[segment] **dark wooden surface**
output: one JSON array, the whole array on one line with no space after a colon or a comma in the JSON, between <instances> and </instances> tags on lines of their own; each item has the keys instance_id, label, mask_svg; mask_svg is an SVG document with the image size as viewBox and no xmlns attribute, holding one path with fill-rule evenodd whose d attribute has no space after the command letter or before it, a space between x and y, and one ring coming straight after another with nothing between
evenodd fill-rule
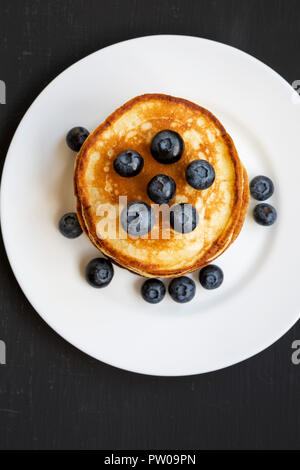
<instances>
[{"instance_id":1,"label":"dark wooden surface","mask_svg":"<svg viewBox=\"0 0 300 470\"><path fill-rule=\"evenodd\" d=\"M187 449L300 448L300 367L291 364L291 343L300 337L299 323L277 343L261 354L241 364L219 372L186 378L158 378L133 374L118 370L87 357L60 338L40 319L23 295L14 278L1 243L0 286L0 338L7 343L7 366L0 366L0 449L59 449L64 448L87 449ZM100 48L128 38L161 33L185 34L205 37L235 46L257 57L272 67L290 82L300 78L300 2L296 0L103 0L0 0L0 78L7 83L7 105L0 105L0 159L2 167L10 140L23 114L40 91L59 73L75 61Z\"/></svg>"}]
</instances>

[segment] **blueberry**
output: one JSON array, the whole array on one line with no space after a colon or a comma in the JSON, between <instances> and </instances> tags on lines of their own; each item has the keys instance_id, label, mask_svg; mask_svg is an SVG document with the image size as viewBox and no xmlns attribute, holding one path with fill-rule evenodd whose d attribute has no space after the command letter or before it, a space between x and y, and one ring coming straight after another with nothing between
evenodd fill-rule
<instances>
[{"instance_id":1,"label":"blueberry","mask_svg":"<svg viewBox=\"0 0 300 470\"><path fill-rule=\"evenodd\" d=\"M123 228L129 235L137 237L142 236L150 232L154 224L155 218L153 211L149 205L141 201L133 201L126 206L122 211L120 219Z\"/></svg>"},{"instance_id":2,"label":"blueberry","mask_svg":"<svg viewBox=\"0 0 300 470\"><path fill-rule=\"evenodd\" d=\"M86 267L85 274L87 282L93 287L99 288L106 287L110 283L112 279L114 274L114 270L111 262L104 258L95 258L90 261Z\"/></svg>"},{"instance_id":3,"label":"blueberry","mask_svg":"<svg viewBox=\"0 0 300 470\"><path fill-rule=\"evenodd\" d=\"M199 216L196 210L192 205L185 203L181 203L171 207L170 215L170 223L172 228L176 231L180 233L187 233L191 232L195 229L197 225L199 220Z\"/></svg>"},{"instance_id":4,"label":"blueberry","mask_svg":"<svg viewBox=\"0 0 300 470\"><path fill-rule=\"evenodd\" d=\"M72 239L76 238L82 234L82 229L78 220L77 215L76 213L71 212L64 215L63 215L59 221L59 229L61 233L61 234L70 239Z\"/></svg>"},{"instance_id":5,"label":"blueberry","mask_svg":"<svg viewBox=\"0 0 300 470\"><path fill-rule=\"evenodd\" d=\"M264 203L255 206L253 213L254 218L257 223L264 226L270 226L274 224L277 218L277 214L276 209L272 206L268 204Z\"/></svg>"},{"instance_id":6,"label":"blueberry","mask_svg":"<svg viewBox=\"0 0 300 470\"><path fill-rule=\"evenodd\" d=\"M169 285L169 293L173 300L179 303L185 303L190 301L194 298L196 288L195 283L193 280L185 276L173 279Z\"/></svg>"},{"instance_id":7,"label":"blueberry","mask_svg":"<svg viewBox=\"0 0 300 470\"><path fill-rule=\"evenodd\" d=\"M152 304L156 304L160 302L164 298L166 290L164 285L162 281L158 279L147 279L143 284L141 290L142 296L144 300Z\"/></svg>"},{"instance_id":8,"label":"blueberry","mask_svg":"<svg viewBox=\"0 0 300 470\"><path fill-rule=\"evenodd\" d=\"M273 195L274 191L274 185L270 178L261 175L256 177L251 181L250 186L250 191L253 198L259 201L264 201L271 197Z\"/></svg>"},{"instance_id":9,"label":"blueberry","mask_svg":"<svg viewBox=\"0 0 300 470\"><path fill-rule=\"evenodd\" d=\"M203 190L209 188L213 183L215 179L215 172L213 167L210 163L205 160L194 160L187 166L186 171L186 179L189 185L198 190Z\"/></svg>"},{"instance_id":10,"label":"blueberry","mask_svg":"<svg viewBox=\"0 0 300 470\"><path fill-rule=\"evenodd\" d=\"M174 180L170 176L162 174L154 176L151 180L148 185L147 190L148 195L151 200L158 204L163 204L168 203L174 199L176 191L176 185Z\"/></svg>"},{"instance_id":11,"label":"blueberry","mask_svg":"<svg viewBox=\"0 0 300 470\"><path fill-rule=\"evenodd\" d=\"M118 154L114 161L114 169L120 176L125 177L131 177L135 176L140 173L144 165L144 161L141 155L137 152L133 150L126 150Z\"/></svg>"},{"instance_id":12,"label":"blueberry","mask_svg":"<svg viewBox=\"0 0 300 470\"><path fill-rule=\"evenodd\" d=\"M224 277L223 272L218 266L214 265L208 265L200 270L199 275L199 279L200 283L205 289L212 290L218 288L222 284Z\"/></svg>"},{"instance_id":13,"label":"blueberry","mask_svg":"<svg viewBox=\"0 0 300 470\"><path fill-rule=\"evenodd\" d=\"M183 140L179 134L173 131L169 130L163 130L155 135L151 143L151 152L153 157L159 162L164 164L168 164L177 162L181 157L183 153L184 149L184 144Z\"/></svg>"},{"instance_id":14,"label":"blueberry","mask_svg":"<svg viewBox=\"0 0 300 470\"><path fill-rule=\"evenodd\" d=\"M82 127L73 127L68 133L66 139L67 144L71 150L78 152L86 139L89 135L89 131L86 129Z\"/></svg>"}]
</instances>

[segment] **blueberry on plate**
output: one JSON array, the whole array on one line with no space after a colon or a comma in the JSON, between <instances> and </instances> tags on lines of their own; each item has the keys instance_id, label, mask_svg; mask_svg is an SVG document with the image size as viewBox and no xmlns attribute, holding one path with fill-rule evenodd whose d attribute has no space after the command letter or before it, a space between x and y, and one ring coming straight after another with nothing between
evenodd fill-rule
<instances>
[{"instance_id":1,"label":"blueberry on plate","mask_svg":"<svg viewBox=\"0 0 300 470\"><path fill-rule=\"evenodd\" d=\"M152 304L156 304L160 302L164 298L166 290L164 285L162 281L158 279L147 279L143 284L141 290L142 296L144 300Z\"/></svg>"},{"instance_id":2,"label":"blueberry on plate","mask_svg":"<svg viewBox=\"0 0 300 470\"><path fill-rule=\"evenodd\" d=\"M118 154L113 163L115 171L122 177L132 177L138 175L141 171L144 165L144 161L141 155L137 151L131 150L125 150Z\"/></svg>"},{"instance_id":3,"label":"blueberry on plate","mask_svg":"<svg viewBox=\"0 0 300 470\"><path fill-rule=\"evenodd\" d=\"M186 179L189 185L198 190L203 190L209 188L213 183L215 179L215 172L213 167L210 163L205 160L194 160L187 166L186 171Z\"/></svg>"},{"instance_id":4,"label":"blueberry on plate","mask_svg":"<svg viewBox=\"0 0 300 470\"><path fill-rule=\"evenodd\" d=\"M222 283L224 278L223 271L218 266L214 265L208 265L200 270L199 275L199 279L200 283L205 289L212 290L217 288L221 286Z\"/></svg>"},{"instance_id":5,"label":"blueberry on plate","mask_svg":"<svg viewBox=\"0 0 300 470\"><path fill-rule=\"evenodd\" d=\"M159 162L165 164L169 164L177 162L181 157L183 153L184 149L184 141L178 133L171 130L163 130L155 135L151 143L151 153L154 158Z\"/></svg>"},{"instance_id":6,"label":"blueberry on plate","mask_svg":"<svg viewBox=\"0 0 300 470\"><path fill-rule=\"evenodd\" d=\"M176 205L172 206L170 213L170 224L173 229L177 232L185 234L191 232L195 229L197 225L199 220L199 216L197 211L193 205L185 203L181 203Z\"/></svg>"},{"instance_id":7,"label":"blueberry on plate","mask_svg":"<svg viewBox=\"0 0 300 470\"><path fill-rule=\"evenodd\" d=\"M59 221L59 229L61 233L61 234L70 239L72 239L76 238L82 234L82 229L78 220L77 215L76 213L72 212L64 214Z\"/></svg>"},{"instance_id":8,"label":"blueberry on plate","mask_svg":"<svg viewBox=\"0 0 300 470\"><path fill-rule=\"evenodd\" d=\"M162 174L154 176L148 184L147 188L147 192L150 199L154 202L158 204L163 204L168 203L174 199L176 191L176 185L174 180L170 176Z\"/></svg>"},{"instance_id":9,"label":"blueberry on plate","mask_svg":"<svg viewBox=\"0 0 300 470\"><path fill-rule=\"evenodd\" d=\"M195 282L191 279L185 276L173 279L169 285L169 293L173 300L179 303L184 303L188 302L192 300L195 294L196 289Z\"/></svg>"},{"instance_id":10,"label":"blueberry on plate","mask_svg":"<svg viewBox=\"0 0 300 470\"><path fill-rule=\"evenodd\" d=\"M273 195L274 191L274 185L270 178L261 175L256 177L251 181L250 186L250 192L253 198L259 201L264 201L271 197Z\"/></svg>"},{"instance_id":11,"label":"blueberry on plate","mask_svg":"<svg viewBox=\"0 0 300 470\"><path fill-rule=\"evenodd\" d=\"M276 209L272 206L268 204L264 203L255 206L253 213L254 218L257 223L263 226L270 226L274 224L277 218L277 214Z\"/></svg>"},{"instance_id":12,"label":"blueberry on plate","mask_svg":"<svg viewBox=\"0 0 300 470\"><path fill-rule=\"evenodd\" d=\"M89 135L89 131L86 129L82 127L73 127L68 133L66 137L66 142L70 149L78 153L80 149L83 144Z\"/></svg>"},{"instance_id":13,"label":"blueberry on plate","mask_svg":"<svg viewBox=\"0 0 300 470\"><path fill-rule=\"evenodd\" d=\"M110 283L112 279L114 274L114 270L111 262L104 258L96 258L91 260L88 264L86 268L85 274L87 282L93 287L99 288L106 287Z\"/></svg>"},{"instance_id":14,"label":"blueberry on plate","mask_svg":"<svg viewBox=\"0 0 300 470\"><path fill-rule=\"evenodd\" d=\"M130 236L139 237L144 235L150 232L154 224L155 218L153 211L149 205L141 201L134 201L130 203L122 210L120 218L122 227Z\"/></svg>"}]
</instances>

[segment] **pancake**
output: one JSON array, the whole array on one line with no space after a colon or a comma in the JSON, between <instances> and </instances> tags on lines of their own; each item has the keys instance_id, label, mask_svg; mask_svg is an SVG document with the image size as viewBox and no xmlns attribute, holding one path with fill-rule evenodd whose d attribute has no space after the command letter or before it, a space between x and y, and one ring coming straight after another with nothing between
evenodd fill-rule
<instances>
[{"instance_id":1,"label":"pancake","mask_svg":"<svg viewBox=\"0 0 300 470\"><path fill-rule=\"evenodd\" d=\"M147 277L174 277L189 273L208 264L225 251L237 237L243 225L249 201L249 192L247 174L242 165L232 140L218 120L207 110L186 100L165 95L150 94L136 97L117 110L88 137L77 157L74 176L75 194L77 198L78 217L84 231L94 245L113 261L127 269ZM147 237L135 238L126 235L119 222L119 210L126 204L119 201L119 196L126 196L128 204L137 199L153 205L147 194L147 184L156 174L166 174L174 179L177 187L175 199L169 204L188 203L196 207L199 217L199 222L195 230L186 234L179 234L170 229L166 230L157 217L154 227ZM185 148L182 158L176 163L167 165L160 163L153 158L150 151L150 144L154 136L160 131L166 129L174 130L179 133L184 140ZM212 186L205 190L196 190L189 185L185 178L185 169L190 162L197 159L207 160L215 169L216 177ZM137 150L144 157L144 166L140 174L131 178L125 178L116 173L113 167L113 161L120 152L127 149ZM105 204L113 209L110 222L115 223L116 233L108 237L102 222L107 214L99 214L99 210Z\"/></svg>"}]
</instances>

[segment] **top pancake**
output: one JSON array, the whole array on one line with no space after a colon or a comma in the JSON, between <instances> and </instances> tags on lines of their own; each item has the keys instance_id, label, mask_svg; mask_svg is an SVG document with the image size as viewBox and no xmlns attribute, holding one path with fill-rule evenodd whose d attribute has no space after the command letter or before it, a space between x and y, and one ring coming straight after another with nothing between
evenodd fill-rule
<instances>
[{"instance_id":1,"label":"top pancake","mask_svg":"<svg viewBox=\"0 0 300 470\"><path fill-rule=\"evenodd\" d=\"M78 215L85 231L91 240L103 253L122 266L145 276L174 277L193 271L209 263L223 252L236 237L242 226L248 204L249 194L246 174L240 161L232 140L218 120L207 110L186 100L165 95L149 94L134 98L116 111L89 136L77 157L75 169L75 193L78 199ZM119 207L119 196L127 196L127 203L138 199L152 205L147 193L147 184L156 174L167 174L175 180L177 188L175 198L169 205L185 202L195 206L199 215L199 223L193 232L181 235L170 229L170 239L158 220L149 236L134 239L125 234L118 221ZM179 133L184 140L185 148L182 158L176 163L167 165L158 162L151 156L150 143L157 132L170 129ZM212 186L206 190L197 190L188 185L185 178L185 169L190 162L197 159L205 159L214 166L216 177ZM120 152L129 149L138 151L144 157L144 166L140 174L131 178L124 178L117 174L113 167L113 161ZM101 227L104 213L97 215L98 204L111 204L116 210L114 218L117 223L117 234L107 238L106 226Z\"/></svg>"}]
</instances>

